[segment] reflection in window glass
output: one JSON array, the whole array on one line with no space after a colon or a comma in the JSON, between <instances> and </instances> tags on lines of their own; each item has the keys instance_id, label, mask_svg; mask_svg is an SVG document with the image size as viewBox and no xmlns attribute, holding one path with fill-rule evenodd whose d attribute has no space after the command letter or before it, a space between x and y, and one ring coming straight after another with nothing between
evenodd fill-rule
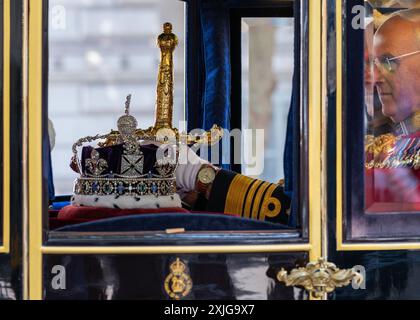
<instances>
[{"instance_id":1,"label":"reflection in window glass","mask_svg":"<svg viewBox=\"0 0 420 320\"><path fill-rule=\"evenodd\" d=\"M366 20L365 37L365 101L366 111L365 115L366 123L365 185L366 191L365 204L367 212L375 213L386 212L411 212L420 211L420 93L420 1L368 1L366 5L368 16Z\"/></svg>"},{"instance_id":2,"label":"reflection in window glass","mask_svg":"<svg viewBox=\"0 0 420 320\"><path fill-rule=\"evenodd\" d=\"M272 182L278 182L283 176L283 155L286 133L287 117L290 106L294 60L293 46L294 42L294 18L242 18L242 129L253 129L253 135L244 135L243 157L245 162L242 166L243 173L257 178Z\"/></svg>"},{"instance_id":3,"label":"reflection in window glass","mask_svg":"<svg viewBox=\"0 0 420 320\"><path fill-rule=\"evenodd\" d=\"M160 34L163 21L170 21L179 40L179 45L175 51L174 124L177 128L179 121L184 119L184 5L183 1L152 0L50 0L49 42L48 115L55 130L55 137L50 134L53 146L52 155L53 172L56 195L72 194L73 182L77 175L69 167L71 156L71 146L78 138L99 133L107 133L116 126L115 122L123 110L123 103L127 94L133 94L131 112L139 120L139 127L146 128L154 124L154 113L156 94L156 81L160 52L156 45L156 35ZM50 124L50 133L53 129Z\"/></svg>"}]
</instances>

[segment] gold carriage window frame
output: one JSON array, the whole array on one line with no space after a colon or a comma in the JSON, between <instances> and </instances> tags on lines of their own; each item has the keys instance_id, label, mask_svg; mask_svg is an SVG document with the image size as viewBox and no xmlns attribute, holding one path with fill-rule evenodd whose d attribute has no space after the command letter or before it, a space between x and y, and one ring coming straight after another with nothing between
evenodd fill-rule
<instances>
[{"instance_id":1,"label":"gold carriage window frame","mask_svg":"<svg viewBox=\"0 0 420 320\"><path fill-rule=\"evenodd\" d=\"M10 20L10 0L4 0L1 8L3 17L3 32L2 36L3 48L2 55L3 85L2 91L3 101L3 144L2 155L3 159L2 186L2 222L2 237L0 245L0 253L9 253L10 249L10 144L10 65Z\"/></svg>"},{"instance_id":2,"label":"gold carriage window frame","mask_svg":"<svg viewBox=\"0 0 420 320\"><path fill-rule=\"evenodd\" d=\"M37 2L29 1L30 10L29 29L29 98L28 103L29 125L29 140L28 147L30 160L28 161L29 167L29 186L31 191L29 195L30 200L29 205L30 212L34 212L29 214L31 226L38 225L42 231L41 239L43 244L45 243L47 231L43 229L45 225L45 217L37 219L43 211L42 208L45 208L45 199L42 194L45 193L46 187L42 171L42 146L43 126L45 126L42 107L45 96L45 73L43 49L47 47L44 42L45 40L45 14L48 1ZM320 146L320 139L313 138L313 149ZM320 134L319 130L313 130L315 134L310 134L311 137L315 137ZM308 242L297 239L293 242L303 243ZM317 92L314 96L319 99L319 90ZM319 171L313 170L309 170L312 174ZM313 123L313 129L318 124ZM31 210L37 206L38 210ZM309 32L310 37L314 32ZM32 108L30 106L39 106ZM317 154L311 152L308 154ZM281 242L285 239L279 239ZM318 71L318 78L320 74ZM36 182L36 188L34 182Z\"/></svg>"}]
</instances>

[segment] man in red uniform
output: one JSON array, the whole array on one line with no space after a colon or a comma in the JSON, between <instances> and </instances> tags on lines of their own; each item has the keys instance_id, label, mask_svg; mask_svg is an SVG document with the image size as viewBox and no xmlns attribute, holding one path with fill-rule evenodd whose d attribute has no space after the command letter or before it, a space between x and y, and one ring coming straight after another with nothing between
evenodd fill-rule
<instances>
[{"instance_id":1,"label":"man in red uniform","mask_svg":"<svg viewBox=\"0 0 420 320\"><path fill-rule=\"evenodd\" d=\"M403 10L394 15L381 25L374 36L373 58L374 66L374 83L378 92L382 107L383 114L394 122L394 132L376 137L368 149L373 155L373 160L367 161L368 175L373 179L373 198L375 203L388 203L382 210L387 211L420 211L420 158L420 19L420 9Z\"/></svg>"}]
</instances>

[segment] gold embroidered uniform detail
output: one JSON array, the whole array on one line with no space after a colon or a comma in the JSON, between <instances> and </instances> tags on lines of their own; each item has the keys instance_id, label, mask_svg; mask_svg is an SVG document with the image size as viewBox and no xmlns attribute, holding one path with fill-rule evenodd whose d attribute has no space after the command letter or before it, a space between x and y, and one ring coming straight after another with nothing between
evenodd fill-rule
<instances>
[{"instance_id":1,"label":"gold embroidered uniform detail","mask_svg":"<svg viewBox=\"0 0 420 320\"><path fill-rule=\"evenodd\" d=\"M365 138L365 152L375 155L382 154L380 153L387 154L395 145L395 143L397 139L393 134L389 133L390 134L386 134L376 137L372 135L367 135Z\"/></svg>"},{"instance_id":2,"label":"gold embroidered uniform detail","mask_svg":"<svg viewBox=\"0 0 420 320\"><path fill-rule=\"evenodd\" d=\"M260 205L266 190L268 189L271 184L272 183L264 182L262 186L259 189L256 194L252 209L252 218L257 219L260 211Z\"/></svg>"},{"instance_id":3,"label":"gold embroidered uniform detail","mask_svg":"<svg viewBox=\"0 0 420 320\"><path fill-rule=\"evenodd\" d=\"M229 187L227 195L227 199L230 199L225 204L225 213L229 213L237 215L241 215L242 213L243 204L245 200L245 196L247 191L254 180L254 179L238 174L233 179Z\"/></svg>"},{"instance_id":4,"label":"gold embroidered uniform detail","mask_svg":"<svg viewBox=\"0 0 420 320\"><path fill-rule=\"evenodd\" d=\"M251 208L253 198L254 200L255 193L261 185L264 182L261 180L256 180L252 185L245 200L245 205L243 215L244 217L249 218L251 217Z\"/></svg>"},{"instance_id":5,"label":"gold embroidered uniform detail","mask_svg":"<svg viewBox=\"0 0 420 320\"><path fill-rule=\"evenodd\" d=\"M250 178L239 174L234 177L229 186L224 206L224 212L247 218L264 221L268 218L273 218L277 216L281 213L282 207L281 201L272 195L280 186L277 184L271 183L256 179Z\"/></svg>"},{"instance_id":6,"label":"gold embroidered uniform detail","mask_svg":"<svg viewBox=\"0 0 420 320\"><path fill-rule=\"evenodd\" d=\"M263 202L261 207L259 220L260 220L264 221L267 217L269 218L273 218L280 214L282 208L281 203L277 198L271 196L277 187L276 185L271 185ZM272 210L270 207L273 206Z\"/></svg>"},{"instance_id":7,"label":"gold embroidered uniform detail","mask_svg":"<svg viewBox=\"0 0 420 320\"><path fill-rule=\"evenodd\" d=\"M377 168L381 169L388 168L409 168L420 169L420 137L403 137L399 136L397 137L392 134L385 134L375 138L370 135L366 136L365 143L365 148L366 156L365 167L368 169Z\"/></svg>"},{"instance_id":8,"label":"gold embroidered uniform detail","mask_svg":"<svg viewBox=\"0 0 420 320\"><path fill-rule=\"evenodd\" d=\"M420 129L420 113L418 110L412 117L411 122L412 126L416 129ZM419 33L420 35L420 32Z\"/></svg>"}]
</instances>

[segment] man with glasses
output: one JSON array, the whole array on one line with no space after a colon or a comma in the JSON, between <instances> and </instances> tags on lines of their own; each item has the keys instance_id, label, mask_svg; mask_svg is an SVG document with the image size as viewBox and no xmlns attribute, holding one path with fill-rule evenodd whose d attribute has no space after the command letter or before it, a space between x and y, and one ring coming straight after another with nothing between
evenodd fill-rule
<instances>
[{"instance_id":1,"label":"man with glasses","mask_svg":"<svg viewBox=\"0 0 420 320\"><path fill-rule=\"evenodd\" d=\"M398 134L409 134L417 131L420 126L420 119L416 120L416 115L420 110L420 9L414 9L401 12L388 19L377 31L374 38L374 80L382 105L382 110L384 115L391 118L397 125L396 128Z\"/></svg>"},{"instance_id":2,"label":"man with glasses","mask_svg":"<svg viewBox=\"0 0 420 320\"><path fill-rule=\"evenodd\" d=\"M373 78L373 41L375 30L375 24L372 20L365 28L364 34L365 40L364 63L364 81L365 83L364 87L366 111L366 120L367 124L366 131L368 138L388 133L393 131L393 127L394 125L390 118L386 117L382 112L382 105L379 99L379 97L374 85Z\"/></svg>"},{"instance_id":3,"label":"man with glasses","mask_svg":"<svg viewBox=\"0 0 420 320\"><path fill-rule=\"evenodd\" d=\"M367 184L373 183L373 202L390 203L385 211L420 211L420 82L420 9L410 9L401 11L393 15L380 26L376 32L373 41L373 82L377 90L382 107L383 115L390 118L394 123L393 132L376 137L371 149L367 146L367 177L373 178L365 180ZM369 158L373 153L373 161ZM369 200L367 204L369 208Z\"/></svg>"}]
</instances>

